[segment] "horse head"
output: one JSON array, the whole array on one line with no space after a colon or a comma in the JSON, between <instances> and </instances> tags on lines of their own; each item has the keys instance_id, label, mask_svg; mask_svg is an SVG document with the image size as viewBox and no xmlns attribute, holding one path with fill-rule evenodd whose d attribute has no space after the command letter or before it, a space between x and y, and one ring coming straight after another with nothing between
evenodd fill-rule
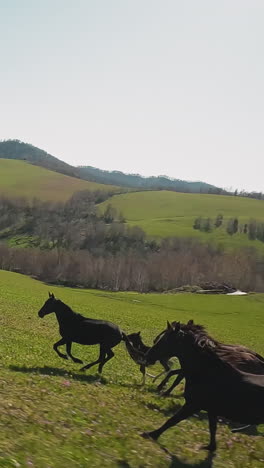
<instances>
[{"instance_id":1,"label":"horse head","mask_svg":"<svg viewBox=\"0 0 264 468\"><path fill-rule=\"evenodd\" d=\"M143 343L140 335L141 333L140 331L136 333L134 333L127 335L127 337L132 344L135 348L139 348L142 344Z\"/></svg>"},{"instance_id":2,"label":"horse head","mask_svg":"<svg viewBox=\"0 0 264 468\"><path fill-rule=\"evenodd\" d=\"M181 329L181 325L180 322L175 322L171 323L167 321L167 328L160 335L160 337L145 355L146 359L146 365L150 365L154 364L158 360L166 358L167 359L174 356L177 356L177 349L182 337L184 334Z\"/></svg>"},{"instance_id":3,"label":"horse head","mask_svg":"<svg viewBox=\"0 0 264 468\"><path fill-rule=\"evenodd\" d=\"M46 315L47 315L55 311L55 305L57 301L55 298L54 294L49 292L49 297L44 304L38 313L39 317L42 318Z\"/></svg>"}]
</instances>

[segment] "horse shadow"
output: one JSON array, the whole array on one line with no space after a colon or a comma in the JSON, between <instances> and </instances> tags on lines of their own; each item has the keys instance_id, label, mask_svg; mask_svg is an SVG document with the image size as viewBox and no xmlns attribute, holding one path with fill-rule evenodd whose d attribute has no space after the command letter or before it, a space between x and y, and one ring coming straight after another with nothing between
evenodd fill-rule
<instances>
[{"instance_id":1,"label":"horse shadow","mask_svg":"<svg viewBox=\"0 0 264 468\"><path fill-rule=\"evenodd\" d=\"M170 460L168 463L168 468L213 468L213 461L215 454L213 453L209 453L205 459L199 462L195 463L190 463L183 461L175 455L171 454L165 447L161 446L162 451L163 449L170 458ZM119 460L116 465L120 468L132 468L130 464L125 460Z\"/></svg>"},{"instance_id":2,"label":"horse shadow","mask_svg":"<svg viewBox=\"0 0 264 468\"><path fill-rule=\"evenodd\" d=\"M259 431L258 426L254 425L244 425L240 423L235 423L229 420L226 420L222 418L218 418L218 426L227 426L232 433L241 433L250 436L263 436L263 433ZM151 410L157 411L166 417L170 417L182 408L182 406L180 403L176 403L171 406L167 407L162 407L155 403L152 402L148 403L144 403L144 406L149 408ZM192 417L190 417L193 421L197 420L204 421L204 420L208 421L208 415L206 411L201 411L197 413L194 413Z\"/></svg>"},{"instance_id":3,"label":"horse shadow","mask_svg":"<svg viewBox=\"0 0 264 468\"><path fill-rule=\"evenodd\" d=\"M81 382L92 383L100 381L100 384L107 384L107 380L99 374L89 375L81 374L67 371L59 368L46 366L40 367L31 367L23 366L9 365L9 369L15 372L20 372L28 374L35 374L49 376L53 377L55 376L69 378L76 380Z\"/></svg>"}]
</instances>

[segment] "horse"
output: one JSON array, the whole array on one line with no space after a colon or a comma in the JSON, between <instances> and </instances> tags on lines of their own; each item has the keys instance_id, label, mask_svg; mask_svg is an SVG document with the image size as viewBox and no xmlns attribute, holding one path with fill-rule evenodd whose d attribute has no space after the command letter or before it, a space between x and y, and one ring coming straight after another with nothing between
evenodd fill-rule
<instances>
[{"instance_id":1,"label":"horse","mask_svg":"<svg viewBox=\"0 0 264 468\"><path fill-rule=\"evenodd\" d=\"M160 362L163 367L164 367L164 371L163 371L156 376L146 373L146 367L143 363L145 354L147 353L150 348L150 346L145 345L141 337L141 331L127 335L124 334L124 339L127 350L130 356L134 361L134 362L140 366L140 371L143 377L142 381L142 385L146 384L145 383L145 379L146 375L153 378L153 382L162 375L170 370L170 367L168 363L168 360L164 358Z\"/></svg>"},{"instance_id":2,"label":"horse","mask_svg":"<svg viewBox=\"0 0 264 468\"><path fill-rule=\"evenodd\" d=\"M62 338L53 345L53 350L62 358L67 360L69 356L75 363L83 363L81 360L73 356L71 352L71 347L73 342L85 345L92 345L99 344L100 348L99 358L95 361L82 367L81 372L99 363L98 372L101 373L105 363L114 357L114 352L111 350L124 339L123 333L117 325L111 322L87 318L80 314L75 312L67 305L60 300L55 298L54 294L49 293L49 297L41 308L38 313L39 317L42 318L51 313L55 312L59 327L59 331ZM61 353L57 348L62 345L66 345L66 354Z\"/></svg>"},{"instance_id":3,"label":"horse","mask_svg":"<svg viewBox=\"0 0 264 468\"><path fill-rule=\"evenodd\" d=\"M162 396L168 396L171 392L184 378L184 373L181 368L180 370L173 369L168 372L166 376L158 386L158 391L161 391L165 385L173 375L178 375L172 385L164 392L162 392ZM231 345L233 344L226 345L221 342L221 348L223 352L226 348L232 348L235 350L239 349L242 353L243 352L251 354L257 358L264 363L264 358L257 353L243 346L239 345ZM240 362L236 361L236 364L242 371L246 363L245 359ZM257 365L254 373L263 373L262 366ZM158 340L166 331L165 329L158 335L154 341L154 345ZM192 325L194 324L193 320L188 321L188 325ZM177 322L172 322L171 325L173 326L177 324ZM198 330L198 325L196 325L196 326ZM255 361L255 363L257 362L259 361ZM251 370L252 372L252 367Z\"/></svg>"},{"instance_id":4,"label":"horse","mask_svg":"<svg viewBox=\"0 0 264 468\"><path fill-rule=\"evenodd\" d=\"M263 357L241 346L232 346L223 344L208 335L203 326L196 325L191 321L187 324L176 323L172 325L168 322L166 331L152 348L145 355L145 364L149 366L165 356L176 356L179 360L186 380L185 391L185 403L179 411L159 428L150 432L142 433L143 437L155 440L166 430L202 410L208 413L210 437L209 446L203 447L214 453L216 449L217 416L221 416L229 420L246 424L252 424L256 425L264 423L264 361Z\"/></svg>"}]
</instances>

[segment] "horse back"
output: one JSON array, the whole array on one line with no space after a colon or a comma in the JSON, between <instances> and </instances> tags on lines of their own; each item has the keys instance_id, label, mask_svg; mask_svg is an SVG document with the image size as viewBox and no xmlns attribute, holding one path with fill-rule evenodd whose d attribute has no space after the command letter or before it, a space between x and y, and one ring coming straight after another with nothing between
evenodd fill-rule
<instances>
[{"instance_id":1,"label":"horse back","mask_svg":"<svg viewBox=\"0 0 264 468\"><path fill-rule=\"evenodd\" d=\"M60 332L62 336L74 342L81 344L85 344L89 345L96 344L102 344L108 347L112 347L119 343L122 339L122 333L119 327L114 323L102 320L92 319L86 319L82 320L73 320L71 323L62 325L60 328Z\"/></svg>"}]
</instances>

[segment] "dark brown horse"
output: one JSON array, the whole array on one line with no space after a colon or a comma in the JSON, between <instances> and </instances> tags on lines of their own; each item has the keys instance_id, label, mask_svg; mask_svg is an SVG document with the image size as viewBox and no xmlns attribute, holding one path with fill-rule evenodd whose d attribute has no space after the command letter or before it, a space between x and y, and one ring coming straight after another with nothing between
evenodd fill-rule
<instances>
[{"instance_id":1,"label":"dark brown horse","mask_svg":"<svg viewBox=\"0 0 264 468\"><path fill-rule=\"evenodd\" d=\"M167 331L163 334L159 340L146 354L146 365L152 364L166 356L178 356L186 380L185 393L185 404L175 415L159 428L151 432L142 435L156 440L164 431L202 410L207 411L209 420L210 442L206 448L211 451L216 450L216 441L217 417L221 416L232 421L255 425L264 423L264 361L263 357L241 346L231 346L223 344L210 337L201 325L195 325L191 320L187 325L176 323L172 325L168 323Z\"/></svg>"},{"instance_id":2,"label":"dark brown horse","mask_svg":"<svg viewBox=\"0 0 264 468\"><path fill-rule=\"evenodd\" d=\"M235 363L238 368L243 371L263 374L263 368L261 364L260 366L259 360L264 363L264 358L257 353L243 346L237 345L227 345L219 342L221 352L223 357L227 350L228 353L231 347L234 352L230 358L231 359L235 359ZM168 372L166 376L158 386L158 389L160 392L172 376L177 375L177 377L170 387L165 391L161 395L168 396L171 392L184 378L184 373L182 369L173 369ZM161 336L167 331L163 330L157 337L154 341L155 344ZM195 325L196 332L200 328L201 331L204 330L200 325ZM189 327L195 323L191 319L188 323ZM178 324L176 322L172 322L171 325L173 327ZM254 357L259 358L254 360ZM243 359L240 358L243 356ZM247 366L250 365L250 368Z\"/></svg>"},{"instance_id":3,"label":"dark brown horse","mask_svg":"<svg viewBox=\"0 0 264 468\"><path fill-rule=\"evenodd\" d=\"M38 312L39 317L43 318L46 315L55 312L59 325L59 331L62 338L52 346L61 358L68 359L68 355L75 363L82 363L82 361L71 354L71 347L73 342L85 345L90 345L99 344L100 348L99 358L95 361L82 367L81 370L83 371L99 363L98 370L100 374L105 363L115 356L112 350L123 338L123 333L116 324L106 321L87 318L73 311L70 307L54 297L54 295L49 293L49 298ZM66 345L66 354L61 353L57 348L62 345Z\"/></svg>"}]
</instances>

